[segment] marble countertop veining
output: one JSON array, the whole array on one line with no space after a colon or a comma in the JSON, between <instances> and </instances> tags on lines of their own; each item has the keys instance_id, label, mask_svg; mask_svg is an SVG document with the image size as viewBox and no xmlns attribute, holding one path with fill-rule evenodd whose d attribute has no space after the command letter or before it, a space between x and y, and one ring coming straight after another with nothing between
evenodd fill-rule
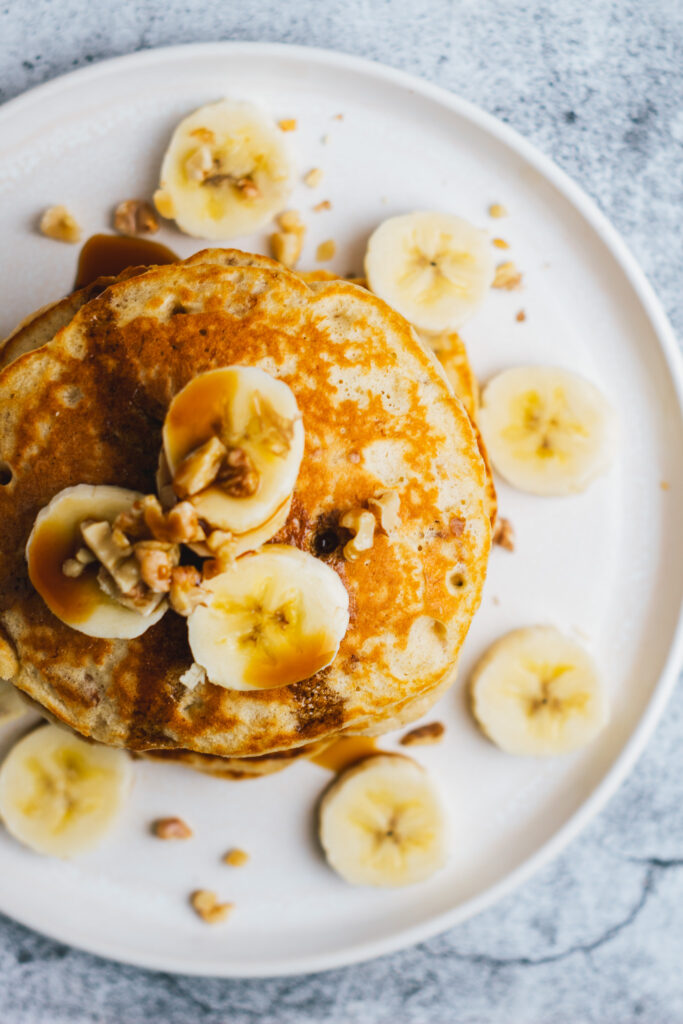
<instances>
[{"instance_id":1,"label":"marble countertop veining","mask_svg":"<svg viewBox=\"0 0 683 1024\"><path fill-rule=\"evenodd\" d=\"M628 1024L683 1024L683 1010L683 692L679 688L638 766L600 816L557 860L511 896L473 920L418 947L364 965L323 974L262 981L227 981L174 977L111 964L45 939L0 916L0 1021L4 1024L316 1024ZM683 305L680 286L683 270L683 4L678 0L371 0L224 0L220 3L196 0L6 0L0 7L0 102L78 66L139 49L200 40L231 39L269 40L329 47L376 59L417 73L468 98L517 128L563 167L591 194L624 236L654 284L679 336L683 336Z\"/></svg>"}]
</instances>

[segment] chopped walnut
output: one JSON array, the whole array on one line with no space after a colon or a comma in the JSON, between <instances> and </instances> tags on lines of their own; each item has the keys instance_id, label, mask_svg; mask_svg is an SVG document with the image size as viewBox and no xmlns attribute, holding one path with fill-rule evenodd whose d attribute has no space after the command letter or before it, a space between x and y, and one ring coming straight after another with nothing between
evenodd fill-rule
<instances>
[{"instance_id":1,"label":"chopped walnut","mask_svg":"<svg viewBox=\"0 0 683 1024\"><path fill-rule=\"evenodd\" d=\"M428 745L436 744L441 741L445 733L445 726L439 722L433 722L414 728L403 736L400 741L401 745L407 746Z\"/></svg>"},{"instance_id":2,"label":"chopped walnut","mask_svg":"<svg viewBox=\"0 0 683 1024\"><path fill-rule=\"evenodd\" d=\"M189 616L196 607L206 603L206 595L201 587L201 577L199 571L194 566L177 566L171 570L171 579L169 591L169 603L175 612L185 617Z\"/></svg>"},{"instance_id":3,"label":"chopped walnut","mask_svg":"<svg viewBox=\"0 0 683 1024\"><path fill-rule=\"evenodd\" d=\"M452 535L458 537L462 535L466 526L466 521L464 518L457 516L453 516L449 521L449 530Z\"/></svg>"},{"instance_id":4,"label":"chopped walnut","mask_svg":"<svg viewBox=\"0 0 683 1024\"><path fill-rule=\"evenodd\" d=\"M281 213L277 219L277 223L283 232L287 232L296 233L305 231L305 226L297 210L288 210Z\"/></svg>"},{"instance_id":5,"label":"chopped walnut","mask_svg":"<svg viewBox=\"0 0 683 1024\"><path fill-rule=\"evenodd\" d=\"M502 517L498 517L494 527L492 539L493 543L511 552L515 550L515 534L513 526L509 519Z\"/></svg>"},{"instance_id":6,"label":"chopped walnut","mask_svg":"<svg viewBox=\"0 0 683 1024\"><path fill-rule=\"evenodd\" d=\"M387 535L394 530L398 524L399 519L398 515L400 504L400 499L397 491L388 491L381 494L376 498L369 498L368 504L373 512L377 515L381 528Z\"/></svg>"},{"instance_id":7,"label":"chopped walnut","mask_svg":"<svg viewBox=\"0 0 683 1024\"><path fill-rule=\"evenodd\" d=\"M223 858L223 862L231 866L238 867L245 865L249 860L249 854L245 851L239 848L233 848L227 852Z\"/></svg>"},{"instance_id":8,"label":"chopped walnut","mask_svg":"<svg viewBox=\"0 0 683 1024\"><path fill-rule=\"evenodd\" d=\"M515 318L517 322L524 322L526 319L526 314L524 310L521 310L517 313Z\"/></svg>"},{"instance_id":9,"label":"chopped walnut","mask_svg":"<svg viewBox=\"0 0 683 1024\"><path fill-rule=\"evenodd\" d=\"M336 243L331 238L319 244L316 251L316 260L320 262L328 261L332 259L336 252Z\"/></svg>"},{"instance_id":10,"label":"chopped walnut","mask_svg":"<svg viewBox=\"0 0 683 1024\"><path fill-rule=\"evenodd\" d=\"M4 635L0 634L0 679L5 680L10 680L19 672L19 663L14 650L10 642Z\"/></svg>"},{"instance_id":11,"label":"chopped walnut","mask_svg":"<svg viewBox=\"0 0 683 1024\"><path fill-rule=\"evenodd\" d=\"M196 890L190 897L191 904L195 911L206 923L211 924L221 923L225 921L234 907L233 903L219 903L215 893L208 890Z\"/></svg>"},{"instance_id":12,"label":"chopped walnut","mask_svg":"<svg viewBox=\"0 0 683 1024\"><path fill-rule=\"evenodd\" d=\"M331 200L327 199L320 202L313 206L313 211L317 213L329 210L332 208Z\"/></svg>"},{"instance_id":13,"label":"chopped walnut","mask_svg":"<svg viewBox=\"0 0 683 1024\"><path fill-rule=\"evenodd\" d=\"M148 495L132 507L136 509L139 505L147 530L157 540L173 543L198 543L203 541L206 535L199 522L198 516L196 511L189 501L181 501L165 513L155 495Z\"/></svg>"},{"instance_id":14,"label":"chopped walnut","mask_svg":"<svg viewBox=\"0 0 683 1024\"><path fill-rule=\"evenodd\" d=\"M131 558L133 547L128 543L124 548L114 541L112 525L107 521L84 520L80 526L81 535L85 543L97 559L107 570L124 592L133 588L140 579L139 569Z\"/></svg>"},{"instance_id":15,"label":"chopped walnut","mask_svg":"<svg viewBox=\"0 0 683 1024\"><path fill-rule=\"evenodd\" d=\"M509 244L501 238L496 237L492 241L493 246L499 249L506 250L510 248Z\"/></svg>"},{"instance_id":16,"label":"chopped walnut","mask_svg":"<svg viewBox=\"0 0 683 1024\"><path fill-rule=\"evenodd\" d=\"M348 511L340 520L340 525L352 531L353 535L352 539L344 546L343 553L347 561L355 561L360 557L362 552L369 550L373 546L376 521L373 513L360 509Z\"/></svg>"},{"instance_id":17,"label":"chopped walnut","mask_svg":"<svg viewBox=\"0 0 683 1024\"><path fill-rule=\"evenodd\" d=\"M150 591L140 580L134 585L124 590L105 568L101 566L97 575L97 582L102 591L118 603L145 616L150 614L157 609L164 599L164 595ZM130 562L135 564L135 559L131 557Z\"/></svg>"},{"instance_id":18,"label":"chopped walnut","mask_svg":"<svg viewBox=\"0 0 683 1024\"><path fill-rule=\"evenodd\" d=\"M303 233L287 231L279 231L271 234L270 239L271 249L273 257L284 266L291 269L295 267L301 255L303 248Z\"/></svg>"},{"instance_id":19,"label":"chopped walnut","mask_svg":"<svg viewBox=\"0 0 683 1024\"><path fill-rule=\"evenodd\" d=\"M294 435L295 420L291 419L280 414L269 400L261 392L255 391L252 397L252 405L253 413L247 426L246 433L248 437L256 437L273 455L284 456L290 451Z\"/></svg>"},{"instance_id":20,"label":"chopped walnut","mask_svg":"<svg viewBox=\"0 0 683 1024\"><path fill-rule=\"evenodd\" d=\"M143 200L130 199L122 202L117 206L114 215L114 229L123 235L132 236L156 233L159 228L159 223L154 210L150 204Z\"/></svg>"},{"instance_id":21,"label":"chopped walnut","mask_svg":"<svg viewBox=\"0 0 683 1024\"><path fill-rule=\"evenodd\" d=\"M199 183L203 183L215 167L213 155L211 148L207 144L202 144L191 154L185 162L185 171L189 179Z\"/></svg>"},{"instance_id":22,"label":"chopped walnut","mask_svg":"<svg viewBox=\"0 0 683 1024\"><path fill-rule=\"evenodd\" d=\"M172 571L178 565L180 558L180 550L177 544L152 540L147 541L139 541L134 547L134 553L139 563L142 580L149 589L156 593L168 593L171 587Z\"/></svg>"},{"instance_id":23,"label":"chopped walnut","mask_svg":"<svg viewBox=\"0 0 683 1024\"><path fill-rule=\"evenodd\" d=\"M492 287L496 289L502 289L510 291L521 288L522 276L513 261L508 261L498 265L496 269Z\"/></svg>"},{"instance_id":24,"label":"chopped walnut","mask_svg":"<svg viewBox=\"0 0 683 1024\"><path fill-rule=\"evenodd\" d=\"M297 126L297 120L294 118L286 118L288 119L283 119L278 122L278 125L281 131L286 132L290 132L296 130Z\"/></svg>"},{"instance_id":25,"label":"chopped walnut","mask_svg":"<svg viewBox=\"0 0 683 1024\"><path fill-rule=\"evenodd\" d=\"M64 205L58 205L48 208L43 214L40 221L40 231L49 238L71 244L79 243L81 236L81 228L73 216Z\"/></svg>"},{"instance_id":26,"label":"chopped walnut","mask_svg":"<svg viewBox=\"0 0 683 1024\"><path fill-rule=\"evenodd\" d=\"M216 140L214 132L212 130L205 127L198 127L189 133L192 137L197 138L199 142L210 145L214 144Z\"/></svg>"},{"instance_id":27,"label":"chopped walnut","mask_svg":"<svg viewBox=\"0 0 683 1024\"><path fill-rule=\"evenodd\" d=\"M205 669L197 663L193 663L179 678L179 682L188 689L193 690L199 685L204 684L207 680L207 674Z\"/></svg>"},{"instance_id":28,"label":"chopped walnut","mask_svg":"<svg viewBox=\"0 0 683 1024\"><path fill-rule=\"evenodd\" d=\"M260 476L246 450L239 447L229 448L216 478L216 484L229 496L237 498L251 497L259 490Z\"/></svg>"},{"instance_id":29,"label":"chopped walnut","mask_svg":"<svg viewBox=\"0 0 683 1024\"><path fill-rule=\"evenodd\" d=\"M165 191L158 189L153 196L153 201L157 211L163 217L167 219L173 219L175 212L172 197Z\"/></svg>"},{"instance_id":30,"label":"chopped walnut","mask_svg":"<svg viewBox=\"0 0 683 1024\"><path fill-rule=\"evenodd\" d=\"M324 175L322 169L318 167L314 167L305 175L303 180L306 186L310 188L316 188L321 182Z\"/></svg>"},{"instance_id":31,"label":"chopped walnut","mask_svg":"<svg viewBox=\"0 0 683 1024\"><path fill-rule=\"evenodd\" d=\"M64 561L62 565L62 571L63 575L69 578L79 578L85 570L86 566L81 562L75 558L69 558Z\"/></svg>"},{"instance_id":32,"label":"chopped walnut","mask_svg":"<svg viewBox=\"0 0 683 1024\"><path fill-rule=\"evenodd\" d=\"M177 468L173 478L173 486L176 493L180 498L186 498L204 490L215 481L228 453L227 448L218 437L214 436L203 444L189 453Z\"/></svg>"},{"instance_id":33,"label":"chopped walnut","mask_svg":"<svg viewBox=\"0 0 683 1024\"><path fill-rule=\"evenodd\" d=\"M489 214L492 218L498 219L507 216L507 210L501 203L495 203L490 205L488 210Z\"/></svg>"},{"instance_id":34,"label":"chopped walnut","mask_svg":"<svg viewBox=\"0 0 683 1024\"><path fill-rule=\"evenodd\" d=\"M92 552L87 547L80 547L75 554L75 559L84 566L91 564L96 560Z\"/></svg>"},{"instance_id":35,"label":"chopped walnut","mask_svg":"<svg viewBox=\"0 0 683 1024\"><path fill-rule=\"evenodd\" d=\"M154 821L151 827L153 834L157 837L164 840L185 839L190 839L193 835L193 831L183 820L177 817L168 817Z\"/></svg>"}]
</instances>

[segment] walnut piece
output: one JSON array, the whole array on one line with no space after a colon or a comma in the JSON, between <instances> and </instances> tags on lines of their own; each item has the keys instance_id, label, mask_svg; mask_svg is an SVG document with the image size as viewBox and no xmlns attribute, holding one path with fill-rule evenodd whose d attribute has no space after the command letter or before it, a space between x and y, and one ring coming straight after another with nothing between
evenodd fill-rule
<instances>
[{"instance_id":1,"label":"walnut piece","mask_svg":"<svg viewBox=\"0 0 683 1024\"><path fill-rule=\"evenodd\" d=\"M280 414L273 405L261 392L255 391L252 397L252 414L245 433L250 437L256 437L273 455L284 456L290 451L294 435L294 427L295 421Z\"/></svg>"},{"instance_id":2,"label":"walnut piece","mask_svg":"<svg viewBox=\"0 0 683 1024\"><path fill-rule=\"evenodd\" d=\"M339 521L341 526L352 531L354 537L344 546L343 553L346 561L356 561L363 552L372 548L374 541L374 534L376 522L375 517L372 513L361 509L355 509L344 514Z\"/></svg>"},{"instance_id":3,"label":"walnut piece","mask_svg":"<svg viewBox=\"0 0 683 1024\"><path fill-rule=\"evenodd\" d=\"M320 202L313 206L313 211L317 213L329 210L332 208L331 200L327 199Z\"/></svg>"},{"instance_id":4,"label":"walnut piece","mask_svg":"<svg viewBox=\"0 0 683 1024\"><path fill-rule=\"evenodd\" d=\"M188 689L193 690L199 685L204 684L207 680L206 670L197 663L193 663L179 678L180 683Z\"/></svg>"},{"instance_id":5,"label":"walnut piece","mask_svg":"<svg viewBox=\"0 0 683 1024\"><path fill-rule=\"evenodd\" d=\"M273 257L284 266L291 269L295 267L301 255L303 247L303 233L287 231L279 231L271 234L270 239L271 249Z\"/></svg>"},{"instance_id":6,"label":"walnut piece","mask_svg":"<svg viewBox=\"0 0 683 1024\"><path fill-rule=\"evenodd\" d=\"M59 205L48 208L43 214L40 221L40 231L46 236L55 240L71 244L79 243L81 236L81 229L78 223L65 206Z\"/></svg>"},{"instance_id":7,"label":"walnut piece","mask_svg":"<svg viewBox=\"0 0 683 1024\"><path fill-rule=\"evenodd\" d=\"M522 275L513 261L508 261L498 265L496 268L492 288L508 290L516 290L521 287Z\"/></svg>"},{"instance_id":8,"label":"walnut piece","mask_svg":"<svg viewBox=\"0 0 683 1024\"><path fill-rule=\"evenodd\" d=\"M19 672L19 663L14 650L8 638L7 638L0 632L0 679L5 680L10 680Z\"/></svg>"},{"instance_id":9,"label":"walnut piece","mask_svg":"<svg viewBox=\"0 0 683 1024\"><path fill-rule=\"evenodd\" d=\"M441 741L445 733L445 726L439 722L433 722L415 728L408 732L401 738L400 743L405 746L432 745Z\"/></svg>"},{"instance_id":10,"label":"walnut piece","mask_svg":"<svg viewBox=\"0 0 683 1024\"><path fill-rule=\"evenodd\" d=\"M397 491L389 491L381 493L377 498L371 498L367 501L370 508L378 517L380 526L387 535L391 533L396 527L399 521L399 515L400 499Z\"/></svg>"},{"instance_id":11,"label":"walnut piece","mask_svg":"<svg viewBox=\"0 0 683 1024\"><path fill-rule=\"evenodd\" d=\"M514 528L510 520L504 517L498 517L495 524L492 537L493 544L497 545L511 552L515 551L515 533Z\"/></svg>"},{"instance_id":12,"label":"walnut piece","mask_svg":"<svg viewBox=\"0 0 683 1024\"><path fill-rule=\"evenodd\" d=\"M218 437L213 436L206 442L188 454L178 467L173 478L173 486L176 493L180 498L186 498L201 492L214 482L228 453L227 448Z\"/></svg>"},{"instance_id":13,"label":"walnut piece","mask_svg":"<svg viewBox=\"0 0 683 1024\"><path fill-rule=\"evenodd\" d=\"M193 831L181 818L175 817L168 817L154 821L151 827L153 834L157 837L164 840L183 839L190 839L193 835Z\"/></svg>"},{"instance_id":14,"label":"walnut piece","mask_svg":"<svg viewBox=\"0 0 683 1024\"><path fill-rule=\"evenodd\" d=\"M69 558L64 561L61 568L63 575L69 578L79 578L85 570L85 565L75 558Z\"/></svg>"},{"instance_id":15,"label":"walnut piece","mask_svg":"<svg viewBox=\"0 0 683 1024\"><path fill-rule=\"evenodd\" d=\"M306 186L310 188L316 188L321 182L324 175L322 169L318 167L314 167L304 176L303 180Z\"/></svg>"},{"instance_id":16,"label":"walnut piece","mask_svg":"<svg viewBox=\"0 0 683 1024\"><path fill-rule=\"evenodd\" d=\"M202 184L208 177L211 172L215 169L215 165L212 151L209 145L202 144L191 154L185 162L185 171L189 179Z\"/></svg>"},{"instance_id":17,"label":"walnut piece","mask_svg":"<svg viewBox=\"0 0 683 1024\"><path fill-rule=\"evenodd\" d=\"M297 126L297 120L293 118L289 118L287 119L283 119L278 122L278 125L281 131L286 132L290 132L296 130Z\"/></svg>"},{"instance_id":18,"label":"walnut piece","mask_svg":"<svg viewBox=\"0 0 683 1024\"><path fill-rule=\"evenodd\" d=\"M169 601L171 608L179 614L185 617L189 616L195 608L206 602L206 596L200 585L202 580L199 572L194 566L178 566L171 570L171 579L169 591ZM190 685L182 677L181 679L184 685Z\"/></svg>"},{"instance_id":19,"label":"walnut piece","mask_svg":"<svg viewBox=\"0 0 683 1024\"><path fill-rule=\"evenodd\" d=\"M224 922L227 918L234 907L233 903L219 903L216 894L209 890L197 890L191 894L190 901L193 908L200 917L208 924L214 924Z\"/></svg>"},{"instance_id":20,"label":"walnut piece","mask_svg":"<svg viewBox=\"0 0 683 1024\"><path fill-rule=\"evenodd\" d=\"M249 861L249 854L245 851L239 848L233 848L227 852L223 858L223 862L231 866L238 867L242 866Z\"/></svg>"},{"instance_id":21,"label":"walnut piece","mask_svg":"<svg viewBox=\"0 0 683 1024\"><path fill-rule=\"evenodd\" d=\"M493 246L497 248L502 250L506 250L510 248L509 244L505 240L501 238L497 237L492 240Z\"/></svg>"},{"instance_id":22,"label":"walnut piece","mask_svg":"<svg viewBox=\"0 0 683 1024\"><path fill-rule=\"evenodd\" d=\"M489 214L492 218L498 219L507 216L508 211L501 203L495 203L490 205L488 210Z\"/></svg>"},{"instance_id":23,"label":"walnut piece","mask_svg":"<svg viewBox=\"0 0 683 1024\"><path fill-rule=\"evenodd\" d=\"M524 322L526 319L526 314L524 310L519 310L515 318L517 322Z\"/></svg>"},{"instance_id":24,"label":"walnut piece","mask_svg":"<svg viewBox=\"0 0 683 1024\"><path fill-rule=\"evenodd\" d=\"M246 450L240 447L229 448L216 478L216 484L229 496L237 498L251 497L258 491L260 480L260 476Z\"/></svg>"},{"instance_id":25,"label":"walnut piece","mask_svg":"<svg viewBox=\"0 0 683 1024\"><path fill-rule=\"evenodd\" d=\"M129 236L152 234L159 230L159 222L152 206L144 200L130 199L122 202L118 205L114 213L114 229L121 234Z\"/></svg>"},{"instance_id":26,"label":"walnut piece","mask_svg":"<svg viewBox=\"0 0 683 1024\"><path fill-rule=\"evenodd\" d=\"M449 521L449 530L452 535L458 537L462 535L466 526L466 521L464 518L457 516L453 516Z\"/></svg>"},{"instance_id":27,"label":"walnut piece","mask_svg":"<svg viewBox=\"0 0 683 1024\"><path fill-rule=\"evenodd\" d=\"M319 244L316 251L316 260L320 262L328 261L332 259L336 252L336 243L331 238Z\"/></svg>"},{"instance_id":28,"label":"walnut piece","mask_svg":"<svg viewBox=\"0 0 683 1024\"><path fill-rule=\"evenodd\" d=\"M155 495L147 495L133 506L133 512L142 516L143 522L148 534L157 540L175 543L198 543L205 540L205 533L199 522L198 515L191 503L186 501L180 502L171 508L168 512L164 512L159 501Z\"/></svg>"},{"instance_id":29,"label":"walnut piece","mask_svg":"<svg viewBox=\"0 0 683 1024\"><path fill-rule=\"evenodd\" d=\"M291 233L304 232L305 226L298 211L293 209L282 212L277 218L277 222L282 231Z\"/></svg>"},{"instance_id":30,"label":"walnut piece","mask_svg":"<svg viewBox=\"0 0 683 1024\"><path fill-rule=\"evenodd\" d=\"M172 570L179 565L180 551L178 544L153 540L136 542L134 549L134 554L139 564L142 581L151 590L156 593L168 593L171 587L172 575Z\"/></svg>"}]
</instances>

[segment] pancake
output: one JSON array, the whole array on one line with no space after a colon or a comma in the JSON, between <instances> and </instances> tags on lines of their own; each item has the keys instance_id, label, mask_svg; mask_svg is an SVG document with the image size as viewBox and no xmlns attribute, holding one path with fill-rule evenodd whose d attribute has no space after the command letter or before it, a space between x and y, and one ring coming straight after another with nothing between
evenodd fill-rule
<instances>
[{"instance_id":1,"label":"pancake","mask_svg":"<svg viewBox=\"0 0 683 1024\"><path fill-rule=\"evenodd\" d=\"M145 752L144 757L153 760L171 762L214 777L232 780L254 779L269 776L285 769L297 761L311 758L325 750L331 741L324 740L290 750L264 755L241 758L233 758L199 753L188 750L153 750Z\"/></svg>"},{"instance_id":2,"label":"pancake","mask_svg":"<svg viewBox=\"0 0 683 1024\"><path fill-rule=\"evenodd\" d=\"M0 619L21 663L14 682L61 721L101 742L137 749L182 749L228 756L252 756L290 749L390 716L409 701L434 690L449 677L481 594L490 542L490 528L484 505L485 471L470 421L404 320L372 294L345 282L331 282L315 293L291 273L264 265L239 266L255 259L229 252L214 261L165 266L116 284L85 305L51 342L11 363L0 376L0 455L13 477L0 491L0 510L5 528L0 543ZM56 620L28 581L23 549L37 512L62 488L78 483L109 483L152 492L164 412L174 394L199 372L231 363L259 366L290 384L302 412L308 442L288 521L275 540L312 551L317 530L334 526L342 514L386 489L397 489L402 505L396 538L378 534L367 558L349 564L337 549L328 560L350 592L352 621L333 665L297 685L266 691L231 691L206 683L189 692L178 680L191 662L184 620L170 612L137 640L93 640ZM462 585L452 593L445 584L455 574Z\"/></svg>"},{"instance_id":3,"label":"pancake","mask_svg":"<svg viewBox=\"0 0 683 1024\"><path fill-rule=\"evenodd\" d=\"M84 305L103 291L112 283L142 273L146 268L135 267L128 269L116 277L100 277L91 284L41 308L24 319L11 334L0 342L0 370L20 356L42 346L52 339L60 329L67 325Z\"/></svg>"}]
</instances>

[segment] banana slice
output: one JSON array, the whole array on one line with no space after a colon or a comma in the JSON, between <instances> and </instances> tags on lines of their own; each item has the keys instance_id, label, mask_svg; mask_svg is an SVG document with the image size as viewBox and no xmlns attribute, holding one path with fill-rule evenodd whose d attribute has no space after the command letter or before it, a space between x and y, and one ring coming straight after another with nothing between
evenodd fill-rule
<instances>
[{"instance_id":1,"label":"banana slice","mask_svg":"<svg viewBox=\"0 0 683 1024\"><path fill-rule=\"evenodd\" d=\"M132 785L132 763L127 753L121 750L89 743L54 725L44 725L34 730L14 745L0 767L0 816L9 832L21 842L39 853L64 858L69 858L96 848L118 819Z\"/></svg>"},{"instance_id":2,"label":"banana slice","mask_svg":"<svg viewBox=\"0 0 683 1024\"><path fill-rule=\"evenodd\" d=\"M578 374L554 367L528 366L504 371L491 380L483 392L479 422L494 468L511 484L521 490L540 495L560 496L582 491L609 467L616 451L617 429L616 417L608 402L597 388Z\"/></svg>"},{"instance_id":3,"label":"banana slice","mask_svg":"<svg viewBox=\"0 0 683 1024\"><path fill-rule=\"evenodd\" d=\"M174 219L181 230L195 237L211 239L226 239L253 231L270 221L285 205L293 185L294 173L288 147L280 131L265 112L252 103L226 99L200 108L184 119L176 128L162 163L160 186L153 199L161 216Z\"/></svg>"},{"instance_id":4,"label":"banana slice","mask_svg":"<svg viewBox=\"0 0 683 1024\"><path fill-rule=\"evenodd\" d=\"M384 754L369 757L343 772L327 791L320 805L319 824L320 839L330 866L352 885L404 886L427 879L443 866L447 857L446 824L442 804L425 770L415 761L402 755Z\"/></svg>"},{"instance_id":5,"label":"banana slice","mask_svg":"<svg viewBox=\"0 0 683 1024\"><path fill-rule=\"evenodd\" d=\"M91 637L129 639L139 636L164 615L167 605L160 595L143 613L120 603L103 590L97 580L100 564L94 560L85 565L79 575L71 576L64 572L65 564L75 562L77 552L84 550L79 526L87 519L111 522L143 495L137 492L114 486L79 485L60 491L38 515L27 543L26 554L31 582L55 616L68 625Z\"/></svg>"},{"instance_id":6,"label":"banana slice","mask_svg":"<svg viewBox=\"0 0 683 1024\"><path fill-rule=\"evenodd\" d=\"M472 708L475 718L487 736L505 752L525 756L545 756L568 753L586 745L596 737L608 721L608 704L594 661L581 646L552 627L537 626L514 630L492 645L476 666L470 681Z\"/></svg>"},{"instance_id":7,"label":"banana slice","mask_svg":"<svg viewBox=\"0 0 683 1024\"><path fill-rule=\"evenodd\" d=\"M365 270L370 288L420 330L436 333L457 328L472 315L483 300L493 280L494 263L488 234L455 215L435 212L417 212L391 218L383 222L370 237L365 259Z\"/></svg>"},{"instance_id":8,"label":"banana slice","mask_svg":"<svg viewBox=\"0 0 683 1024\"><path fill-rule=\"evenodd\" d=\"M262 527L271 519L272 532L259 532L258 541L264 543L280 528L283 508L289 500L295 485L304 450L304 429L294 395L285 383L254 367L227 367L200 374L189 382L171 402L163 427L164 452L177 496L194 504L200 517L213 528L233 533L237 538ZM253 536L248 546L255 546Z\"/></svg>"},{"instance_id":9,"label":"banana slice","mask_svg":"<svg viewBox=\"0 0 683 1024\"><path fill-rule=\"evenodd\" d=\"M229 569L204 583L208 601L206 606L197 607L188 618L188 637L194 660L206 670L210 682L231 689L266 689L289 685L310 677L333 661L349 623L348 594L341 580L334 570L313 556L286 545L267 545L259 552L245 555L233 563Z\"/></svg>"},{"instance_id":10,"label":"banana slice","mask_svg":"<svg viewBox=\"0 0 683 1024\"><path fill-rule=\"evenodd\" d=\"M27 706L21 698L19 692L13 684L4 680L0 680L0 725L6 724L24 715L28 710Z\"/></svg>"}]
</instances>

